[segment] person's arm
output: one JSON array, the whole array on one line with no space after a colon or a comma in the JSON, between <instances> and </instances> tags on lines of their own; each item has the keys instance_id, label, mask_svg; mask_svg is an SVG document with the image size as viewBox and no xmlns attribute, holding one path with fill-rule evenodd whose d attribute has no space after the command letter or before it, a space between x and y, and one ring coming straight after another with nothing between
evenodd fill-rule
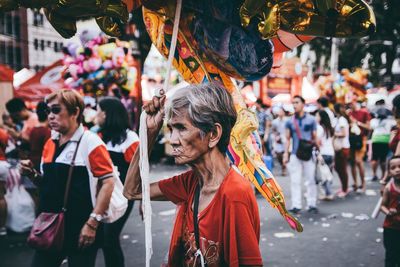
<instances>
[{"instance_id":1,"label":"person's arm","mask_svg":"<svg viewBox=\"0 0 400 267\"><path fill-rule=\"evenodd\" d=\"M287 127L286 126L285 133L286 138L285 147L285 151L283 156L283 160L284 164L288 163L289 159L290 142L291 138L291 133L289 128Z\"/></svg>"},{"instance_id":2,"label":"person's arm","mask_svg":"<svg viewBox=\"0 0 400 267\"><path fill-rule=\"evenodd\" d=\"M370 123L370 121L366 121L365 123L358 121L356 121L356 124L360 127L365 129L366 130L371 130Z\"/></svg>"},{"instance_id":3,"label":"person's arm","mask_svg":"<svg viewBox=\"0 0 400 267\"><path fill-rule=\"evenodd\" d=\"M147 114L147 122L148 144L148 148L149 154L156 141L157 136L163 124L164 114L165 96L163 91L160 91L161 99L155 96L150 102L143 106L143 107ZM140 199L142 198L141 185L141 181L139 165L140 153L140 143L139 146L136 150L129 167L127 174L123 193L126 198L130 200ZM165 200L164 196L159 187L158 182L150 184L150 198L154 200Z\"/></svg>"},{"instance_id":4,"label":"person's arm","mask_svg":"<svg viewBox=\"0 0 400 267\"><path fill-rule=\"evenodd\" d=\"M388 216L392 216L393 215L397 213L394 210L389 208L389 190L388 186L386 186L383 192L381 208L380 208L383 213Z\"/></svg>"},{"instance_id":5,"label":"person's arm","mask_svg":"<svg viewBox=\"0 0 400 267\"><path fill-rule=\"evenodd\" d=\"M40 183L42 179L42 174L40 173L36 170L35 169L31 160L21 160L20 163L20 174L24 176L27 176L36 186L40 186Z\"/></svg>"},{"instance_id":6,"label":"person's arm","mask_svg":"<svg viewBox=\"0 0 400 267\"><path fill-rule=\"evenodd\" d=\"M111 197L114 187L114 179L119 179L112 176L111 177L99 180L99 189L98 194L96 200L96 204L92 212L93 213L101 215L105 214L109 206L110 201ZM100 222L90 216L83 226L80 233L79 240L79 247L82 248L88 247L94 243L98 226L99 226Z\"/></svg>"}]
</instances>

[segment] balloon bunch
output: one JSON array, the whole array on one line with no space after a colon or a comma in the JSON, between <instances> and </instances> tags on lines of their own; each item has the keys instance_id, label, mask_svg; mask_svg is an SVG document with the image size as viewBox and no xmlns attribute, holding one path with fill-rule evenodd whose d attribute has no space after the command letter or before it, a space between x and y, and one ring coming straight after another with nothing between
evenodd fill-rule
<instances>
[{"instance_id":1,"label":"balloon bunch","mask_svg":"<svg viewBox=\"0 0 400 267\"><path fill-rule=\"evenodd\" d=\"M80 1L70 0L0 0L0 13L15 10L21 7L30 8L44 8L44 13L51 24L63 38L70 38L75 35L77 30L76 25L76 20L94 17L101 30L107 34L113 36L121 36L123 25L127 23L129 14L126 6L121 0L84 0Z\"/></svg>"},{"instance_id":2,"label":"balloon bunch","mask_svg":"<svg viewBox=\"0 0 400 267\"><path fill-rule=\"evenodd\" d=\"M309 0L296 1L290 0L245 0L241 6L239 11L241 23L243 27L248 27L253 17L256 19L258 32L265 39L269 39L277 36L279 29L296 34L302 34L314 36L333 37L360 37L371 34L375 31L376 25L376 20L373 12L370 6L362 0L339 0L335 1L329 0L319 0L315 1Z\"/></svg>"},{"instance_id":3,"label":"balloon bunch","mask_svg":"<svg viewBox=\"0 0 400 267\"><path fill-rule=\"evenodd\" d=\"M132 90L137 80L137 70L134 64L134 60L131 54L129 43L99 36L91 40L81 47L71 44L64 48L64 57L63 62L67 67L67 71L65 75L65 83L68 88L82 90L84 94L96 96L105 95L109 94L110 90L122 88L128 91Z\"/></svg>"},{"instance_id":4,"label":"balloon bunch","mask_svg":"<svg viewBox=\"0 0 400 267\"><path fill-rule=\"evenodd\" d=\"M355 99L361 99L365 98L366 92L368 88L372 87L372 85L368 80L368 71L358 68L353 72L351 72L347 69L342 69L339 75L335 79L332 75L324 76L320 76L314 85L321 91L321 95L329 97L333 96L335 102L344 103L348 103Z\"/></svg>"}]
</instances>

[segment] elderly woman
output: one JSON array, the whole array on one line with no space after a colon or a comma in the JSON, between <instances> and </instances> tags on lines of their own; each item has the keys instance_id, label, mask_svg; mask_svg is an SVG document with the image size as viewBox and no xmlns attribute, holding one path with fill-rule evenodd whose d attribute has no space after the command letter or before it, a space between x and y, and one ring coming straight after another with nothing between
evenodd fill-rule
<instances>
[{"instance_id":1,"label":"elderly woman","mask_svg":"<svg viewBox=\"0 0 400 267\"><path fill-rule=\"evenodd\" d=\"M46 99L48 107L48 114L49 125L53 131L51 138L45 143L41 163L42 174L36 171L31 161L21 162L21 173L28 176L40 187L40 199L39 212L60 212L63 205L63 199L69 170L75 150L77 149L72 175L65 216L65 232L62 252L37 250L34 256L32 264L33 267L51 267L60 266L64 258L68 257L68 265L73 267L82 266L88 267L95 266L96 255L99 241L96 237L102 237L102 232L98 229L103 216L108 208L114 185L113 166L109 154L103 141L95 134L85 130L81 124L84 105L82 97L76 92L72 90L61 90L49 95Z\"/></svg>"},{"instance_id":2,"label":"elderly woman","mask_svg":"<svg viewBox=\"0 0 400 267\"><path fill-rule=\"evenodd\" d=\"M150 184L150 197L154 200L168 200L180 206L171 240L168 266L199 266L201 256L208 266L262 266L262 260L258 244L260 232L259 212L256 200L250 184L229 161L225 154L229 142L231 130L236 120L236 114L232 99L225 89L215 84L193 85L178 91L168 103L166 113L171 134L170 142L173 148L173 156L177 165L188 164L192 169L180 175L154 183ZM153 145L157 135L163 123L165 95L161 91L161 98L154 97L152 101L144 106L148 115L147 120L149 147ZM136 152L129 168L125 185L125 196L131 199L141 199L141 180L138 168L139 153Z\"/></svg>"}]
</instances>

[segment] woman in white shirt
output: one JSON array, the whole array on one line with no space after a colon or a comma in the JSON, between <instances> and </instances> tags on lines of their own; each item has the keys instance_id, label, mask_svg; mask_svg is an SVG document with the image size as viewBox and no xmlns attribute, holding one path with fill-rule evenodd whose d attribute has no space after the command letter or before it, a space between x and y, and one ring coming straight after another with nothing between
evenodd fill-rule
<instances>
[{"instance_id":1,"label":"woman in white shirt","mask_svg":"<svg viewBox=\"0 0 400 267\"><path fill-rule=\"evenodd\" d=\"M324 161L330 168L332 170L333 161L334 157L333 138L334 134L334 130L332 127L330 118L327 112L323 110L319 110L316 115L316 119L318 123L317 126L317 139L319 149L319 153L322 157L322 159L318 159ZM321 184L324 190L325 195L322 200L333 200L334 196L331 189L332 181L326 180Z\"/></svg>"},{"instance_id":2,"label":"woman in white shirt","mask_svg":"<svg viewBox=\"0 0 400 267\"><path fill-rule=\"evenodd\" d=\"M349 159L350 148L349 135L349 119L342 104L338 103L334 106L335 113L337 117L337 122L334 128L335 132L333 141L335 153L335 169L340 179L341 183L341 189L338 193L337 196L341 198L345 197L348 192L348 178L347 163Z\"/></svg>"}]
</instances>

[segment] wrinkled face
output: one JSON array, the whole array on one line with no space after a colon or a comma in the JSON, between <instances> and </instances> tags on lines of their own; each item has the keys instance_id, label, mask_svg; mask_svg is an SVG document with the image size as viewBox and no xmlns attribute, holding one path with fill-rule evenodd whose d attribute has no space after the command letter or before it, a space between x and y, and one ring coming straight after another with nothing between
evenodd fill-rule
<instances>
[{"instance_id":1,"label":"wrinkled face","mask_svg":"<svg viewBox=\"0 0 400 267\"><path fill-rule=\"evenodd\" d=\"M105 111L101 110L100 106L98 104L97 108L97 112L95 120L95 123L101 127L104 125L106 119L106 115Z\"/></svg>"},{"instance_id":2,"label":"wrinkled face","mask_svg":"<svg viewBox=\"0 0 400 267\"><path fill-rule=\"evenodd\" d=\"M292 102L292 103L294 107L295 112L298 113L302 111L303 111L304 107L304 105L302 101L300 101L302 100L298 98L294 98Z\"/></svg>"},{"instance_id":3,"label":"wrinkled face","mask_svg":"<svg viewBox=\"0 0 400 267\"><path fill-rule=\"evenodd\" d=\"M391 175L396 178L399 179L400 179L400 158L396 158L391 160L390 161L390 166L389 170Z\"/></svg>"},{"instance_id":4,"label":"wrinkled face","mask_svg":"<svg viewBox=\"0 0 400 267\"><path fill-rule=\"evenodd\" d=\"M73 114L69 114L69 113L64 104L60 103L58 99L56 97L55 99L49 102L48 105L48 116L49 126L51 129L63 134L67 133L71 128L76 127L77 123L78 110Z\"/></svg>"},{"instance_id":5,"label":"wrinkled face","mask_svg":"<svg viewBox=\"0 0 400 267\"><path fill-rule=\"evenodd\" d=\"M197 128L193 126L187 115L187 111L181 111L181 115L173 115L171 119L168 122L168 127L171 133L170 142L173 149L172 155L175 159L175 163L180 165L184 164L188 164L195 163L202 158L202 157L209 149L209 141L208 135L204 136L201 135L201 131Z\"/></svg>"}]
</instances>

